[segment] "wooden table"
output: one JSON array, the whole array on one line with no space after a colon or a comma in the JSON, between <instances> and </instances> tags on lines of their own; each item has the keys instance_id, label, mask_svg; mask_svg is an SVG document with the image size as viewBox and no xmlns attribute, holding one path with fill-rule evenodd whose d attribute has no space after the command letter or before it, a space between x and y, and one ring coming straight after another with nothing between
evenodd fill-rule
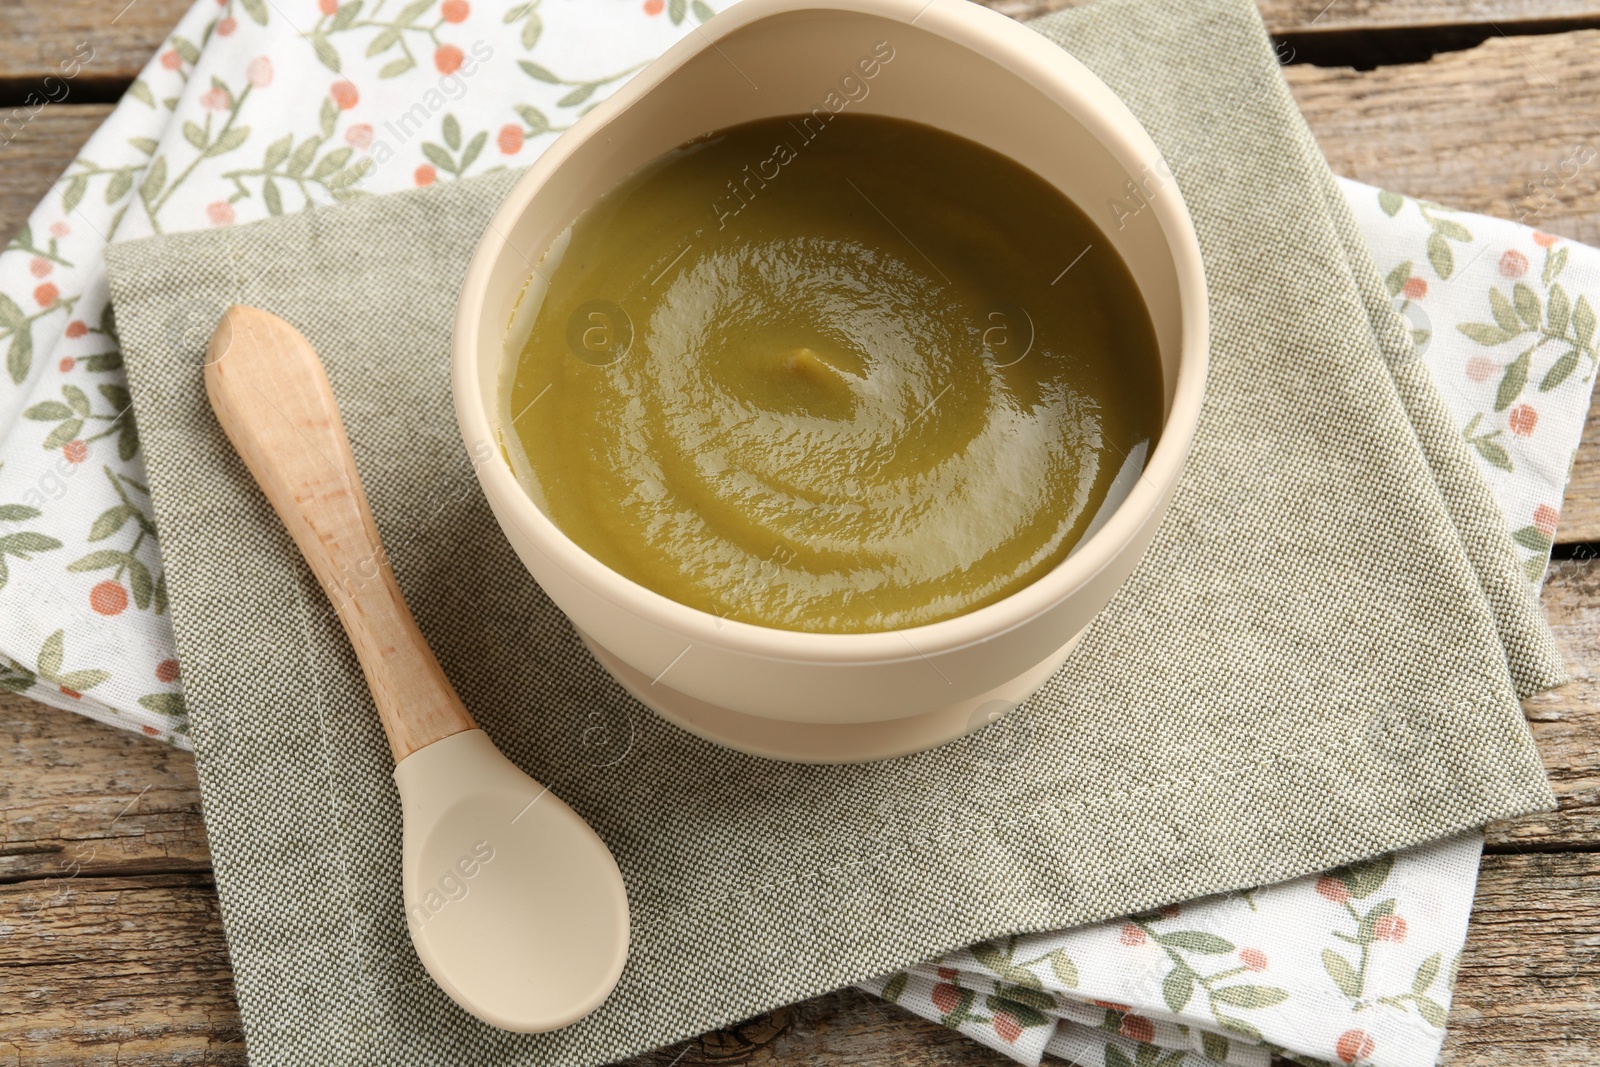
<instances>
[{"instance_id":1,"label":"wooden table","mask_svg":"<svg viewBox=\"0 0 1600 1067\"><path fill-rule=\"evenodd\" d=\"M216 903L192 760L186 754L20 698L3 697L0 711L0 1064L243 1064L245 1054ZM1295 50L1286 76L1337 173L1480 212L1516 218L1530 187L1584 145L1600 145L1600 0L1258 0L1270 30ZM1599 407L1594 409L1573 473L1544 602L1576 681L1525 706L1560 801L1560 811L1492 826L1443 1061L1451 1065L1600 1065L1600 435ZM14 232L186 8L188 0L139 0L116 17L125 0L4 0L0 13L0 113L19 103L82 40L96 50L65 101L46 107L0 155L0 235ZM741 1062L933 1067L1009 1062L954 1034L847 990L637 1060L639 1067ZM1560 185L1536 219L1542 229L1600 244L1600 161ZM1064 5L1068 0L987 0L1018 18Z\"/></svg>"}]
</instances>

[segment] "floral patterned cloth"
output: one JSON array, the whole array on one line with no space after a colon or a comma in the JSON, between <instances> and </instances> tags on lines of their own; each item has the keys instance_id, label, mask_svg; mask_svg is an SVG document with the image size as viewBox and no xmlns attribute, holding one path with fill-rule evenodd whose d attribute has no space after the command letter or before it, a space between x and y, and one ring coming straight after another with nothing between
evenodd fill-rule
<instances>
[{"instance_id":1,"label":"floral patterned cloth","mask_svg":"<svg viewBox=\"0 0 1600 1067\"><path fill-rule=\"evenodd\" d=\"M1242 893L1208 898L1110 922L978 945L862 987L1032 1065L1048 1052L1096 1067L1193 1067L1210 1062L1265 1067L1274 1052L1340 1063L1419 1067L1437 1058L1473 896L1482 837L1470 834L1323 874Z\"/></svg>"},{"instance_id":2,"label":"floral patterned cloth","mask_svg":"<svg viewBox=\"0 0 1600 1067\"><path fill-rule=\"evenodd\" d=\"M726 0L198 0L0 258L0 427L0 687L189 747L158 544L105 287L102 252L110 240L235 223L528 163L579 115ZM1262 1067L1273 1049L1339 1063L1420 1067L1436 1057L1473 893L1481 837L1471 835L1325 875L1086 928L980 945L872 983L873 991L1030 1064L1047 1053L1100 1067L1168 1067L1213 1062ZM1349 183L1344 188L1375 254L1503 508L1533 583L1541 581L1594 375L1600 252L1528 228ZM175 342L214 325L182 312L169 325Z\"/></svg>"},{"instance_id":3,"label":"floral patterned cloth","mask_svg":"<svg viewBox=\"0 0 1600 1067\"><path fill-rule=\"evenodd\" d=\"M1512 536L1523 551L1526 576L1536 586L1543 582L1572 460L1586 419L1599 356L1596 306L1600 301L1600 253L1524 224L1460 212L1344 180L1346 195L1398 306L1411 321L1417 343L1507 519Z\"/></svg>"}]
</instances>

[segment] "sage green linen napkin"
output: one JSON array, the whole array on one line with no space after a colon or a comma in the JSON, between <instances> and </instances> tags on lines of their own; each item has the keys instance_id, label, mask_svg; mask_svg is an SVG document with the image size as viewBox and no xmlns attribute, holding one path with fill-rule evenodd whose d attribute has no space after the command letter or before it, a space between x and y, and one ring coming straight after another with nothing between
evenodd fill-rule
<instances>
[{"instance_id":1,"label":"sage green linen napkin","mask_svg":"<svg viewBox=\"0 0 1600 1067\"><path fill-rule=\"evenodd\" d=\"M112 295L151 476L218 886L250 1052L256 1064L382 1063L592 1064L606 1062L1003 933L1058 928L1231 888L1263 885L1554 804L1516 698L1563 680L1561 663L1490 500L1389 303L1336 187L1291 101L1250 0L1108 0L1033 23L1099 73L1142 119L1174 168L1199 230L1212 295L1213 363L1201 430L1172 509L1146 559L1056 678L1009 725L1026 742L1014 762L998 761L985 734L905 759L854 767L788 766L721 750L665 724L612 684L516 560L482 500L453 422L447 368L453 299L478 235L515 176L502 174L243 227L157 238L110 250ZM399 888L400 814L387 750L354 656L307 568L212 419L202 389L203 330L232 301L264 306L300 326L325 359L391 560L423 628L468 705L507 754L584 814L617 855L633 904L632 954L619 988L596 1014L557 1034L509 1035L472 1020L432 985L408 944ZM597 728L622 744L588 748Z\"/></svg>"}]
</instances>

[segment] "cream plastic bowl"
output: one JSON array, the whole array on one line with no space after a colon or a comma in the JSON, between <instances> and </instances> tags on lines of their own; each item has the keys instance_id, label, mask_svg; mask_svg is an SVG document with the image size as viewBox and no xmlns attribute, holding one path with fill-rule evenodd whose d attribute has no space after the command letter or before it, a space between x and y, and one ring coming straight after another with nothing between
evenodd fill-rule
<instances>
[{"instance_id":1,"label":"cream plastic bowl","mask_svg":"<svg viewBox=\"0 0 1600 1067\"><path fill-rule=\"evenodd\" d=\"M844 763L900 755L959 737L1029 696L1058 668L1081 632L1134 569L1167 507L1199 418L1207 358L1206 286L1192 221L1153 141L1107 87L1066 52L1010 19L963 0L741 0L688 35L568 130L532 165L494 216L472 260L459 300L454 332L453 380L458 419L488 501L516 553L607 669L645 704L703 737L762 756ZM1049 574L997 603L945 621L898 631L857 634L795 632L726 620L665 598L610 570L565 536L517 480L500 445L500 393L507 347L518 350L544 290L534 268L582 210L635 169L696 136L758 118L811 113L818 109L897 116L930 124L988 146L1040 174L1088 212L1132 271L1154 321L1164 373L1165 424L1142 472L1119 485L1091 535ZM893 51L868 79L862 61ZM534 409L526 417L560 417L559 411ZM1081 250L1062 249L1062 268Z\"/></svg>"}]
</instances>

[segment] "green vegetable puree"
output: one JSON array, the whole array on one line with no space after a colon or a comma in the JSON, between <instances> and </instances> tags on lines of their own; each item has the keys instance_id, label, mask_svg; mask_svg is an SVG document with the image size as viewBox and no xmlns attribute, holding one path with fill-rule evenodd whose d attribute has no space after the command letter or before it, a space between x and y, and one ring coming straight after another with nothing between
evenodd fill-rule
<instances>
[{"instance_id":1,"label":"green vegetable puree","mask_svg":"<svg viewBox=\"0 0 1600 1067\"><path fill-rule=\"evenodd\" d=\"M549 285L503 388L504 443L519 475L563 532L606 565L667 598L731 619L785 629L844 633L903 628L949 618L1001 599L1050 571L1080 541L1116 480L1115 503L1160 431L1161 379L1154 331L1133 279L1106 239L1077 207L1033 173L979 145L918 123L821 109L809 116L762 120L706 136L649 164L585 211L540 267Z\"/></svg>"}]
</instances>

